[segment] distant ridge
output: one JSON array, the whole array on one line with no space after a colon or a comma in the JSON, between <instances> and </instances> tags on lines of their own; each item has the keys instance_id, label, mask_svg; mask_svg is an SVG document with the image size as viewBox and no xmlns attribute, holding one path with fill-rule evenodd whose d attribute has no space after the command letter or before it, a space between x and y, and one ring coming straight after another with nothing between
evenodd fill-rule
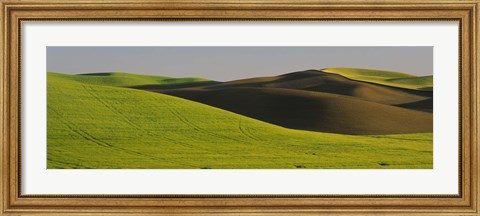
<instances>
[{"instance_id":1,"label":"distant ridge","mask_svg":"<svg viewBox=\"0 0 480 216\"><path fill-rule=\"evenodd\" d=\"M83 83L100 85L111 86L118 86L125 87L130 86L153 85L162 85L187 84L207 82L211 84L215 81L213 81L201 78L190 77L184 78L174 78L165 76L149 75L133 74L122 72L109 72L89 73L75 74L77 75L67 74L63 74L59 73L49 72L51 74L65 78Z\"/></svg>"},{"instance_id":2,"label":"distant ridge","mask_svg":"<svg viewBox=\"0 0 480 216\"><path fill-rule=\"evenodd\" d=\"M416 90L428 91L432 91L433 83L433 76L418 76L410 74L390 71L358 68L324 68L319 71L341 75L350 79L368 82L390 86Z\"/></svg>"}]
</instances>

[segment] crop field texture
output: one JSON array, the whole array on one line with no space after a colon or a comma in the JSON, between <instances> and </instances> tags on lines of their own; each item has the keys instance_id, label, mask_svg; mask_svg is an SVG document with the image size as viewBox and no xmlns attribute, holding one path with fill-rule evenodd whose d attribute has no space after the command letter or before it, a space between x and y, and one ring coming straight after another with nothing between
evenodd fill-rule
<instances>
[{"instance_id":1,"label":"crop field texture","mask_svg":"<svg viewBox=\"0 0 480 216\"><path fill-rule=\"evenodd\" d=\"M369 130L363 134L357 135L286 128L210 105L158 92L141 89L146 86L152 86L157 90L164 85L180 85L203 86L203 83L215 84L216 82L198 78L176 78L137 75L122 73L109 73L93 75L70 75L55 73L48 73L47 94L47 169L222 169L294 169L339 168L360 169L433 168L432 132L427 128L425 132L402 134L371 134ZM424 118L421 111L407 111ZM396 81L397 85L405 85L409 81ZM394 107L399 112L407 108ZM131 86L143 86L136 88Z\"/></svg>"}]
</instances>

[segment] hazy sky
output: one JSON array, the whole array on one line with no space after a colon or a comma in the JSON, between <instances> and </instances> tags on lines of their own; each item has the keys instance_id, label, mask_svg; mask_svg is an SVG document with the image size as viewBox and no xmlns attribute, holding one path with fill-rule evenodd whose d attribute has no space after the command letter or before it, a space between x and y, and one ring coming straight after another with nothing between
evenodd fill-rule
<instances>
[{"instance_id":1,"label":"hazy sky","mask_svg":"<svg viewBox=\"0 0 480 216\"><path fill-rule=\"evenodd\" d=\"M175 77L201 77L219 81L223 81L262 76L270 76L310 69L319 69L331 67L353 67L389 70L414 74L423 76L433 74L433 47L47 47L47 71L73 74L82 73L105 72L125 72L143 74L152 74Z\"/></svg>"}]
</instances>

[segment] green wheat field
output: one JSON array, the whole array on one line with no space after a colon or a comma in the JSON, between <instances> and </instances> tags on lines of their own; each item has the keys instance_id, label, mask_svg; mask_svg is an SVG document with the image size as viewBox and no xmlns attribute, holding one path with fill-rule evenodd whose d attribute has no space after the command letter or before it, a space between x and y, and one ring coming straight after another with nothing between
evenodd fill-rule
<instances>
[{"instance_id":1,"label":"green wheat field","mask_svg":"<svg viewBox=\"0 0 480 216\"><path fill-rule=\"evenodd\" d=\"M432 115L432 76L422 77L403 73L363 69L343 68L329 68L320 70L308 70L272 77L262 77L226 82L220 82L199 78L179 78L121 73L98 73L71 75L54 72L47 72L47 169L429 169L433 168Z\"/></svg>"}]
</instances>

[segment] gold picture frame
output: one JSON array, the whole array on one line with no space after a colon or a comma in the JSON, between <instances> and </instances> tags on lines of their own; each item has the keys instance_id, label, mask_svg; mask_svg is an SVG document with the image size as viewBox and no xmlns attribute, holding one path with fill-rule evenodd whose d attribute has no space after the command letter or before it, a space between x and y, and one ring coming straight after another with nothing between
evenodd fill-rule
<instances>
[{"instance_id":1,"label":"gold picture frame","mask_svg":"<svg viewBox=\"0 0 480 216\"><path fill-rule=\"evenodd\" d=\"M338 1L320 0L212 0L200 1L180 0L174 1L158 0L72 0L1 0L1 10L2 48L1 57L1 120L2 142L1 215L8 215L128 215L188 215L192 214L211 215L291 215L316 214L349 215L384 214L399 215L479 215L478 185L479 135L478 129L479 103L478 38L480 2L476 0L469 1L435 0L430 1L410 0L382 0L378 1L362 0L342 0ZM387 22L404 21L431 21L446 20L459 22L460 84L460 132L459 191L458 195L297 195L94 195L22 195L20 185L22 179L20 163L21 107L19 103L21 96L20 82L21 78L21 28L23 22L42 21L163 21L177 21L357 21Z\"/></svg>"}]
</instances>

